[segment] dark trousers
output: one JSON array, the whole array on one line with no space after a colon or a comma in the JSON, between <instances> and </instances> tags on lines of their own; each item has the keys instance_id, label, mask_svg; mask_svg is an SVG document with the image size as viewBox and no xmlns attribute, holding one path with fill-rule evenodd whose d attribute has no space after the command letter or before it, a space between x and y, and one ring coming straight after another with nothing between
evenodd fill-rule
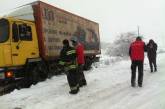
<instances>
[{"instance_id":1,"label":"dark trousers","mask_svg":"<svg viewBox=\"0 0 165 109\"><path fill-rule=\"evenodd\" d=\"M83 66L84 68L83 64L79 64L78 67L78 72L79 84L80 86L88 84L86 82L86 81L83 70Z\"/></svg>"},{"instance_id":2,"label":"dark trousers","mask_svg":"<svg viewBox=\"0 0 165 109\"><path fill-rule=\"evenodd\" d=\"M78 90L79 88L78 77L77 70L75 69L71 69L73 70L69 70L67 76L67 78L71 91Z\"/></svg>"},{"instance_id":3,"label":"dark trousers","mask_svg":"<svg viewBox=\"0 0 165 109\"><path fill-rule=\"evenodd\" d=\"M148 57L149 61L150 69L152 73L153 71L153 67L154 65L154 70L157 71L156 58L157 57L152 58Z\"/></svg>"},{"instance_id":4,"label":"dark trousers","mask_svg":"<svg viewBox=\"0 0 165 109\"><path fill-rule=\"evenodd\" d=\"M136 77L136 69L138 66L138 85L142 85L143 79L143 61L132 61L131 70L132 70L131 83L133 85L135 85Z\"/></svg>"}]
</instances>

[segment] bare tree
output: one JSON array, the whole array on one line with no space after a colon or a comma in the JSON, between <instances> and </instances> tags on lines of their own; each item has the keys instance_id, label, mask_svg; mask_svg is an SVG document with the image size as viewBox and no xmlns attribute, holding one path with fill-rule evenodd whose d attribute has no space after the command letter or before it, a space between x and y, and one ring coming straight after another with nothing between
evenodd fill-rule
<instances>
[{"instance_id":1,"label":"bare tree","mask_svg":"<svg viewBox=\"0 0 165 109\"><path fill-rule=\"evenodd\" d=\"M118 56L123 57L128 56L129 48L130 45L132 41L136 38L136 34L133 32L126 32L128 33L123 33L118 36L117 35L117 40L111 45L113 46L109 46L106 52L107 55L112 56Z\"/></svg>"}]
</instances>

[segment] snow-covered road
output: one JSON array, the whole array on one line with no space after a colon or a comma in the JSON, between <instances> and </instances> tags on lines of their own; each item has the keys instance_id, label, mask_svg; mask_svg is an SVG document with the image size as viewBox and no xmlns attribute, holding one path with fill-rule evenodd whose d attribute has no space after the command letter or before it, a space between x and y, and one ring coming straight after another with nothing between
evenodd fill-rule
<instances>
[{"instance_id":1,"label":"snow-covered road","mask_svg":"<svg viewBox=\"0 0 165 109\"><path fill-rule=\"evenodd\" d=\"M36 85L28 89L15 90L15 91L9 94L0 97L0 109L14 109L18 108L25 109L165 109L165 62L163 62L165 59L165 54L158 54L158 72L154 73L150 73L149 67L147 58L145 61L144 70L144 80L142 89L138 87L132 88L130 85L130 60L124 60L112 63L108 65L102 65L103 63L97 68L93 68L93 69L85 73L88 85L86 87L82 87L77 95L71 95L68 93L69 89L65 75L58 76ZM106 62L107 64L107 59Z\"/></svg>"}]
</instances>

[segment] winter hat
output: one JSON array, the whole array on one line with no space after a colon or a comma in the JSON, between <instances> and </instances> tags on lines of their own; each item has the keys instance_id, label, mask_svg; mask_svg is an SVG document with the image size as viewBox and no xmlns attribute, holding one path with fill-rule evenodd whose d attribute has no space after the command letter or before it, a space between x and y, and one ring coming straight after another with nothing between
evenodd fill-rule
<instances>
[{"instance_id":1,"label":"winter hat","mask_svg":"<svg viewBox=\"0 0 165 109\"><path fill-rule=\"evenodd\" d=\"M69 41L66 39L63 40L63 45L65 45L69 46Z\"/></svg>"},{"instance_id":2,"label":"winter hat","mask_svg":"<svg viewBox=\"0 0 165 109\"><path fill-rule=\"evenodd\" d=\"M151 39L150 38L149 43L154 43L153 39Z\"/></svg>"},{"instance_id":3,"label":"winter hat","mask_svg":"<svg viewBox=\"0 0 165 109\"><path fill-rule=\"evenodd\" d=\"M141 37L142 36L139 36L135 39L138 40L142 40Z\"/></svg>"},{"instance_id":4,"label":"winter hat","mask_svg":"<svg viewBox=\"0 0 165 109\"><path fill-rule=\"evenodd\" d=\"M78 42L78 40L76 36L73 36L70 40L74 42Z\"/></svg>"}]
</instances>

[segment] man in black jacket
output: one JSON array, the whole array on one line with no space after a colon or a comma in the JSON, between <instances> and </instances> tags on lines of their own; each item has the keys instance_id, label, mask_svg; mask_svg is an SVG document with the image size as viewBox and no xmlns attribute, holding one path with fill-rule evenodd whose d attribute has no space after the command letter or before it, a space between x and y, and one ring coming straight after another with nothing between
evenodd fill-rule
<instances>
[{"instance_id":1,"label":"man in black jacket","mask_svg":"<svg viewBox=\"0 0 165 109\"><path fill-rule=\"evenodd\" d=\"M156 58L157 52L156 54L157 48L157 44L151 39L150 39L148 44L147 45L147 54L149 62L151 72L153 72L153 65L154 67L154 71L156 72L157 71Z\"/></svg>"},{"instance_id":2,"label":"man in black jacket","mask_svg":"<svg viewBox=\"0 0 165 109\"><path fill-rule=\"evenodd\" d=\"M67 73L67 78L70 88L71 91L68 93L73 94L77 94L79 90L78 76L77 71L76 55L76 52L74 48L69 45L69 41L66 39L64 40L63 41L63 47L60 53L60 60L59 64L63 66L64 66L65 71L69 73Z\"/></svg>"}]
</instances>

